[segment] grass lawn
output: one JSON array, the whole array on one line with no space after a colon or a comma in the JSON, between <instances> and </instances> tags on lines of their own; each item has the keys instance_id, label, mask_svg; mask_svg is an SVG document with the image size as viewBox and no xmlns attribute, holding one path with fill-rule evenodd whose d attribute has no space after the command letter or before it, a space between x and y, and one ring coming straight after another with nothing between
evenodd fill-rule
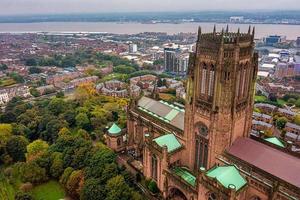
<instances>
[{"instance_id":1,"label":"grass lawn","mask_svg":"<svg viewBox=\"0 0 300 200\"><path fill-rule=\"evenodd\" d=\"M255 101L264 101L268 100L267 97L263 96L255 96Z\"/></svg>"},{"instance_id":2,"label":"grass lawn","mask_svg":"<svg viewBox=\"0 0 300 200\"><path fill-rule=\"evenodd\" d=\"M277 99L277 103L282 106L285 104L287 104L285 103L287 102L282 99Z\"/></svg>"},{"instance_id":3,"label":"grass lawn","mask_svg":"<svg viewBox=\"0 0 300 200\"><path fill-rule=\"evenodd\" d=\"M61 185L56 181L52 180L48 182L35 187L33 189L31 192L35 200L56 200L63 199L65 196L65 192Z\"/></svg>"},{"instance_id":4,"label":"grass lawn","mask_svg":"<svg viewBox=\"0 0 300 200\"><path fill-rule=\"evenodd\" d=\"M7 200L14 200L15 191L13 186L10 184L8 182L5 178L2 172L0 172L0 199Z\"/></svg>"}]
</instances>

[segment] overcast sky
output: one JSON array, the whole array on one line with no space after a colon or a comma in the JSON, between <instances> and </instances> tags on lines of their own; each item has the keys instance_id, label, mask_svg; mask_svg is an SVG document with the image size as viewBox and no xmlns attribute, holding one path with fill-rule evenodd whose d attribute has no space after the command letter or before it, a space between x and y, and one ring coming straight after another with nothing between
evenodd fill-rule
<instances>
[{"instance_id":1,"label":"overcast sky","mask_svg":"<svg viewBox=\"0 0 300 200\"><path fill-rule=\"evenodd\" d=\"M95 13L105 12L150 11L187 11L192 10L196 11L207 10L234 10L279 9L283 10L292 9L300 9L300 0L0 0L0 15L31 14L65 13L86 13L90 12Z\"/></svg>"}]
</instances>

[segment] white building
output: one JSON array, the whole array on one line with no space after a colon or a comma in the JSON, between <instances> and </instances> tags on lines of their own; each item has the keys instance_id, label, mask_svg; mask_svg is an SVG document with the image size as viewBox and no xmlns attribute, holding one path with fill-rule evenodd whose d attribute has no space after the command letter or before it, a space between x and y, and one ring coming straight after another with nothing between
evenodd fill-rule
<instances>
[{"instance_id":1,"label":"white building","mask_svg":"<svg viewBox=\"0 0 300 200\"><path fill-rule=\"evenodd\" d=\"M129 45L129 53L136 53L138 51L137 44L132 43L130 44Z\"/></svg>"}]
</instances>

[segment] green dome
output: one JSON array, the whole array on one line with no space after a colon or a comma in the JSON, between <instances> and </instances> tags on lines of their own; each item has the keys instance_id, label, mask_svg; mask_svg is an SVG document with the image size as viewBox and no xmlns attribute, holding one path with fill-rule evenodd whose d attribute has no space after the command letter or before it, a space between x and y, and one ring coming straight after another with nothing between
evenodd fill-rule
<instances>
[{"instance_id":1,"label":"green dome","mask_svg":"<svg viewBox=\"0 0 300 200\"><path fill-rule=\"evenodd\" d=\"M121 132L121 128L114 123L110 128L108 131L109 134L114 135L119 135Z\"/></svg>"}]
</instances>

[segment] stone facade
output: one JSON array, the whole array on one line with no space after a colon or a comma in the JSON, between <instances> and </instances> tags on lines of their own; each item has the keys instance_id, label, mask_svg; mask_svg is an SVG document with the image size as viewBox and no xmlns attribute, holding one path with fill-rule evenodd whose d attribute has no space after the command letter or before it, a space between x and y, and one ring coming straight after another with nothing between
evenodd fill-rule
<instances>
[{"instance_id":1,"label":"stone facade","mask_svg":"<svg viewBox=\"0 0 300 200\"><path fill-rule=\"evenodd\" d=\"M269 175L274 172L268 168L259 168L252 166L252 156L239 158L238 146L242 143L260 152L271 147L248 138L251 131L254 89L258 67L258 56L254 51L254 28L252 34L249 27L248 33L232 33L225 31L202 34L199 28L196 52L190 54L185 110L162 101L158 101L145 97L132 101L128 108L127 132L128 136L126 150L132 152L135 159L140 160L144 166L142 172L146 178L155 180L164 198L165 199L202 200L221 200L225 199L234 200L256 200L300 198L300 185L287 174L283 174L281 178L276 177L277 174ZM283 153L276 149L276 153L284 159ZM235 176L228 175L228 169L232 170ZM300 164L299 159L295 161L299 165L293 168L299 168ZM292 160L295 159L287 154L287 159ZM280 167L285 168L285 162L283 161Z\"/></svg>"}]
</instances>

